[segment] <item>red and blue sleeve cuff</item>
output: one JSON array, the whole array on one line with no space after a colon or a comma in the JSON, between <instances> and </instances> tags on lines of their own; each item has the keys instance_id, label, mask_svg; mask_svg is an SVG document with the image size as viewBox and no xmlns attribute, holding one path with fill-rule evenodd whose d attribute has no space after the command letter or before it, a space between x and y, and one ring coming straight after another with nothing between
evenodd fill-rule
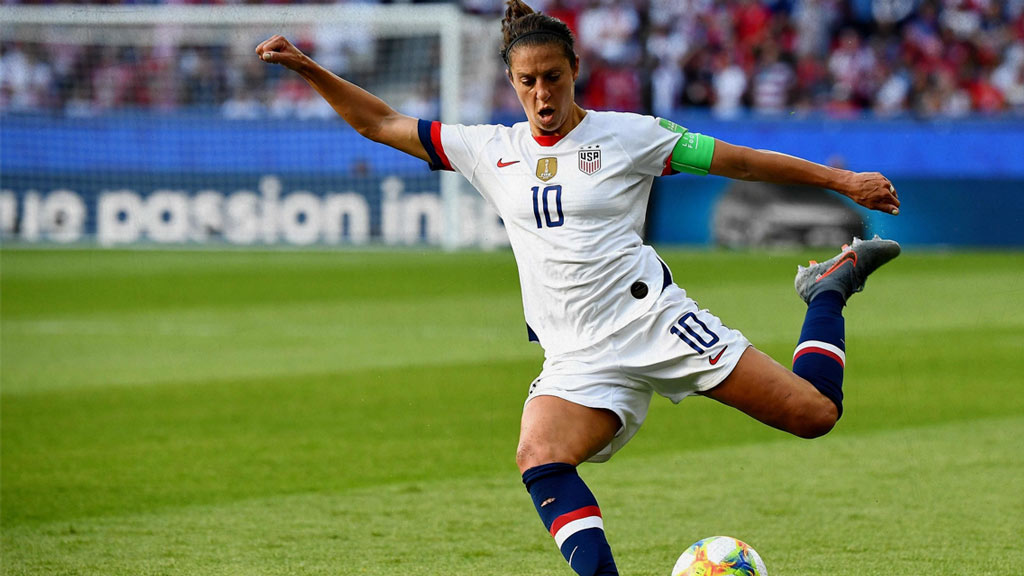
<instances>
[{"instance_id":1,"label":"red and blue sleeve cuff","mask_svg":"<svg viewBox=\"0 0 1024 576\"><path fill-rule=\"evenodd\" d=\"M444 151L441 139L441 123L437 121L429 121L420 119L418 122L418 133L420 141L430 159L429 166L431 170L441 170L454 171Z\"/></svg>"}]
</instances>

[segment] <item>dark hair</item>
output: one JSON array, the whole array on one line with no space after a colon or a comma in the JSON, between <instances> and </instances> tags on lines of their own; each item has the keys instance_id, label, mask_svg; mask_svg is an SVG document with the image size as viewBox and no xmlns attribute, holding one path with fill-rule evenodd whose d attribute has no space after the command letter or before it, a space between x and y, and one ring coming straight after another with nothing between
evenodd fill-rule
<instances>
[{"instance_id":1,"label":"dark hair","mask_svg":"<svg viewBox=\"0 0 1024 576\"><path fill-rule=\"evenodd\" d=\"M566 55L571 65L576 62L575 41L572 33L566 24L558 19L535 11L522 0L507 0L506 5L505 15L502 21L503 43L501 50L501 57L508 66L512 49L519 45L532 46L553 43L561 44Z\"/></svg>"}]
</instances>

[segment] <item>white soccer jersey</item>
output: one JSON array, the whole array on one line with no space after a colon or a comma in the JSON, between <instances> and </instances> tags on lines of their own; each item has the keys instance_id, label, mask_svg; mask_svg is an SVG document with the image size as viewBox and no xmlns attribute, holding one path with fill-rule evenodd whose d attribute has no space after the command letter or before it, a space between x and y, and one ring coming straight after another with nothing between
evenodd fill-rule
<instances>
[{"instance_id":1,"label":"white soccer jersey","mask_svg":"<svg viewBox=\"0 0 1024 576\"><path fill-rule=\"evenodd\" d=\"M657 118L627 113L588 111L580 124L564 137L534 137L526 121L510 127L494 125L464 126L420 121L420 137L436 169L456 170L467 178L503 219L518 266L527 326L550 356L586 347L613 333L648 310L671 279L667 267L641 238L653 177L673 172L670 158L681 133L662 126Z\"/></svg>"}]
</instances>

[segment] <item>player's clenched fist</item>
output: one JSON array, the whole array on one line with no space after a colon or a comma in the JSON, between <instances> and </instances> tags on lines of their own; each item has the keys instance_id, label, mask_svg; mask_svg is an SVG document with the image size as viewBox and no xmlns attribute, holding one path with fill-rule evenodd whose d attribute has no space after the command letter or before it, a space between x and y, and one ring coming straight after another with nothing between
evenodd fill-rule
<instances>
[{"instance_id":1,"label":"player's clenched fist","mask_svg":"<svg viewBox=\"0 0 1024 576\"><path fill-rule=\"evenodd\" d=\"M258 45L256 51L257 55L265 62L280 64L292 70L297 70L308 63L308 57L297 48L288 40L282 36L276 35Z\"/></svg>"},{"instance_id":2,"label":"player's clenched fist","mask_svg":"<svg viewBox=\"0 0 1024 576\"><path fill-rule=\"evenodd\" d=\"M891 182L881 174L876 172L867 172L863 173L850 173L849 178L850 182L848 189L844 193L859 204L870 209L882 211L896 216L899 212L900 201L894 186Z\"/></svg>"}]
</instances>

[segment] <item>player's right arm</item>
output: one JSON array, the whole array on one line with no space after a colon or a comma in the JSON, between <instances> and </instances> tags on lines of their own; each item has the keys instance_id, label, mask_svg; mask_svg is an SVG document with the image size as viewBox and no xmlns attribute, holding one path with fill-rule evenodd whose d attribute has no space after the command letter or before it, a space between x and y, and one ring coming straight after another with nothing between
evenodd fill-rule
<instances>
[{"instance_id":1,"label":"player's right arm","mask_svg":"<svg viewBox=\"0 0 1024 576\"><path fill-rule=\"evenodd\" d=\"M361 135L371 140L385 144L428 162L430 158L419 137L417 119L399 113L375 95L339 77L323 67L298 49L283 36L276 35L257 46L256 53L263 61L282 65L296 72L312 86L332 107L339 115Z\"/></svg>"}]
</instances>

